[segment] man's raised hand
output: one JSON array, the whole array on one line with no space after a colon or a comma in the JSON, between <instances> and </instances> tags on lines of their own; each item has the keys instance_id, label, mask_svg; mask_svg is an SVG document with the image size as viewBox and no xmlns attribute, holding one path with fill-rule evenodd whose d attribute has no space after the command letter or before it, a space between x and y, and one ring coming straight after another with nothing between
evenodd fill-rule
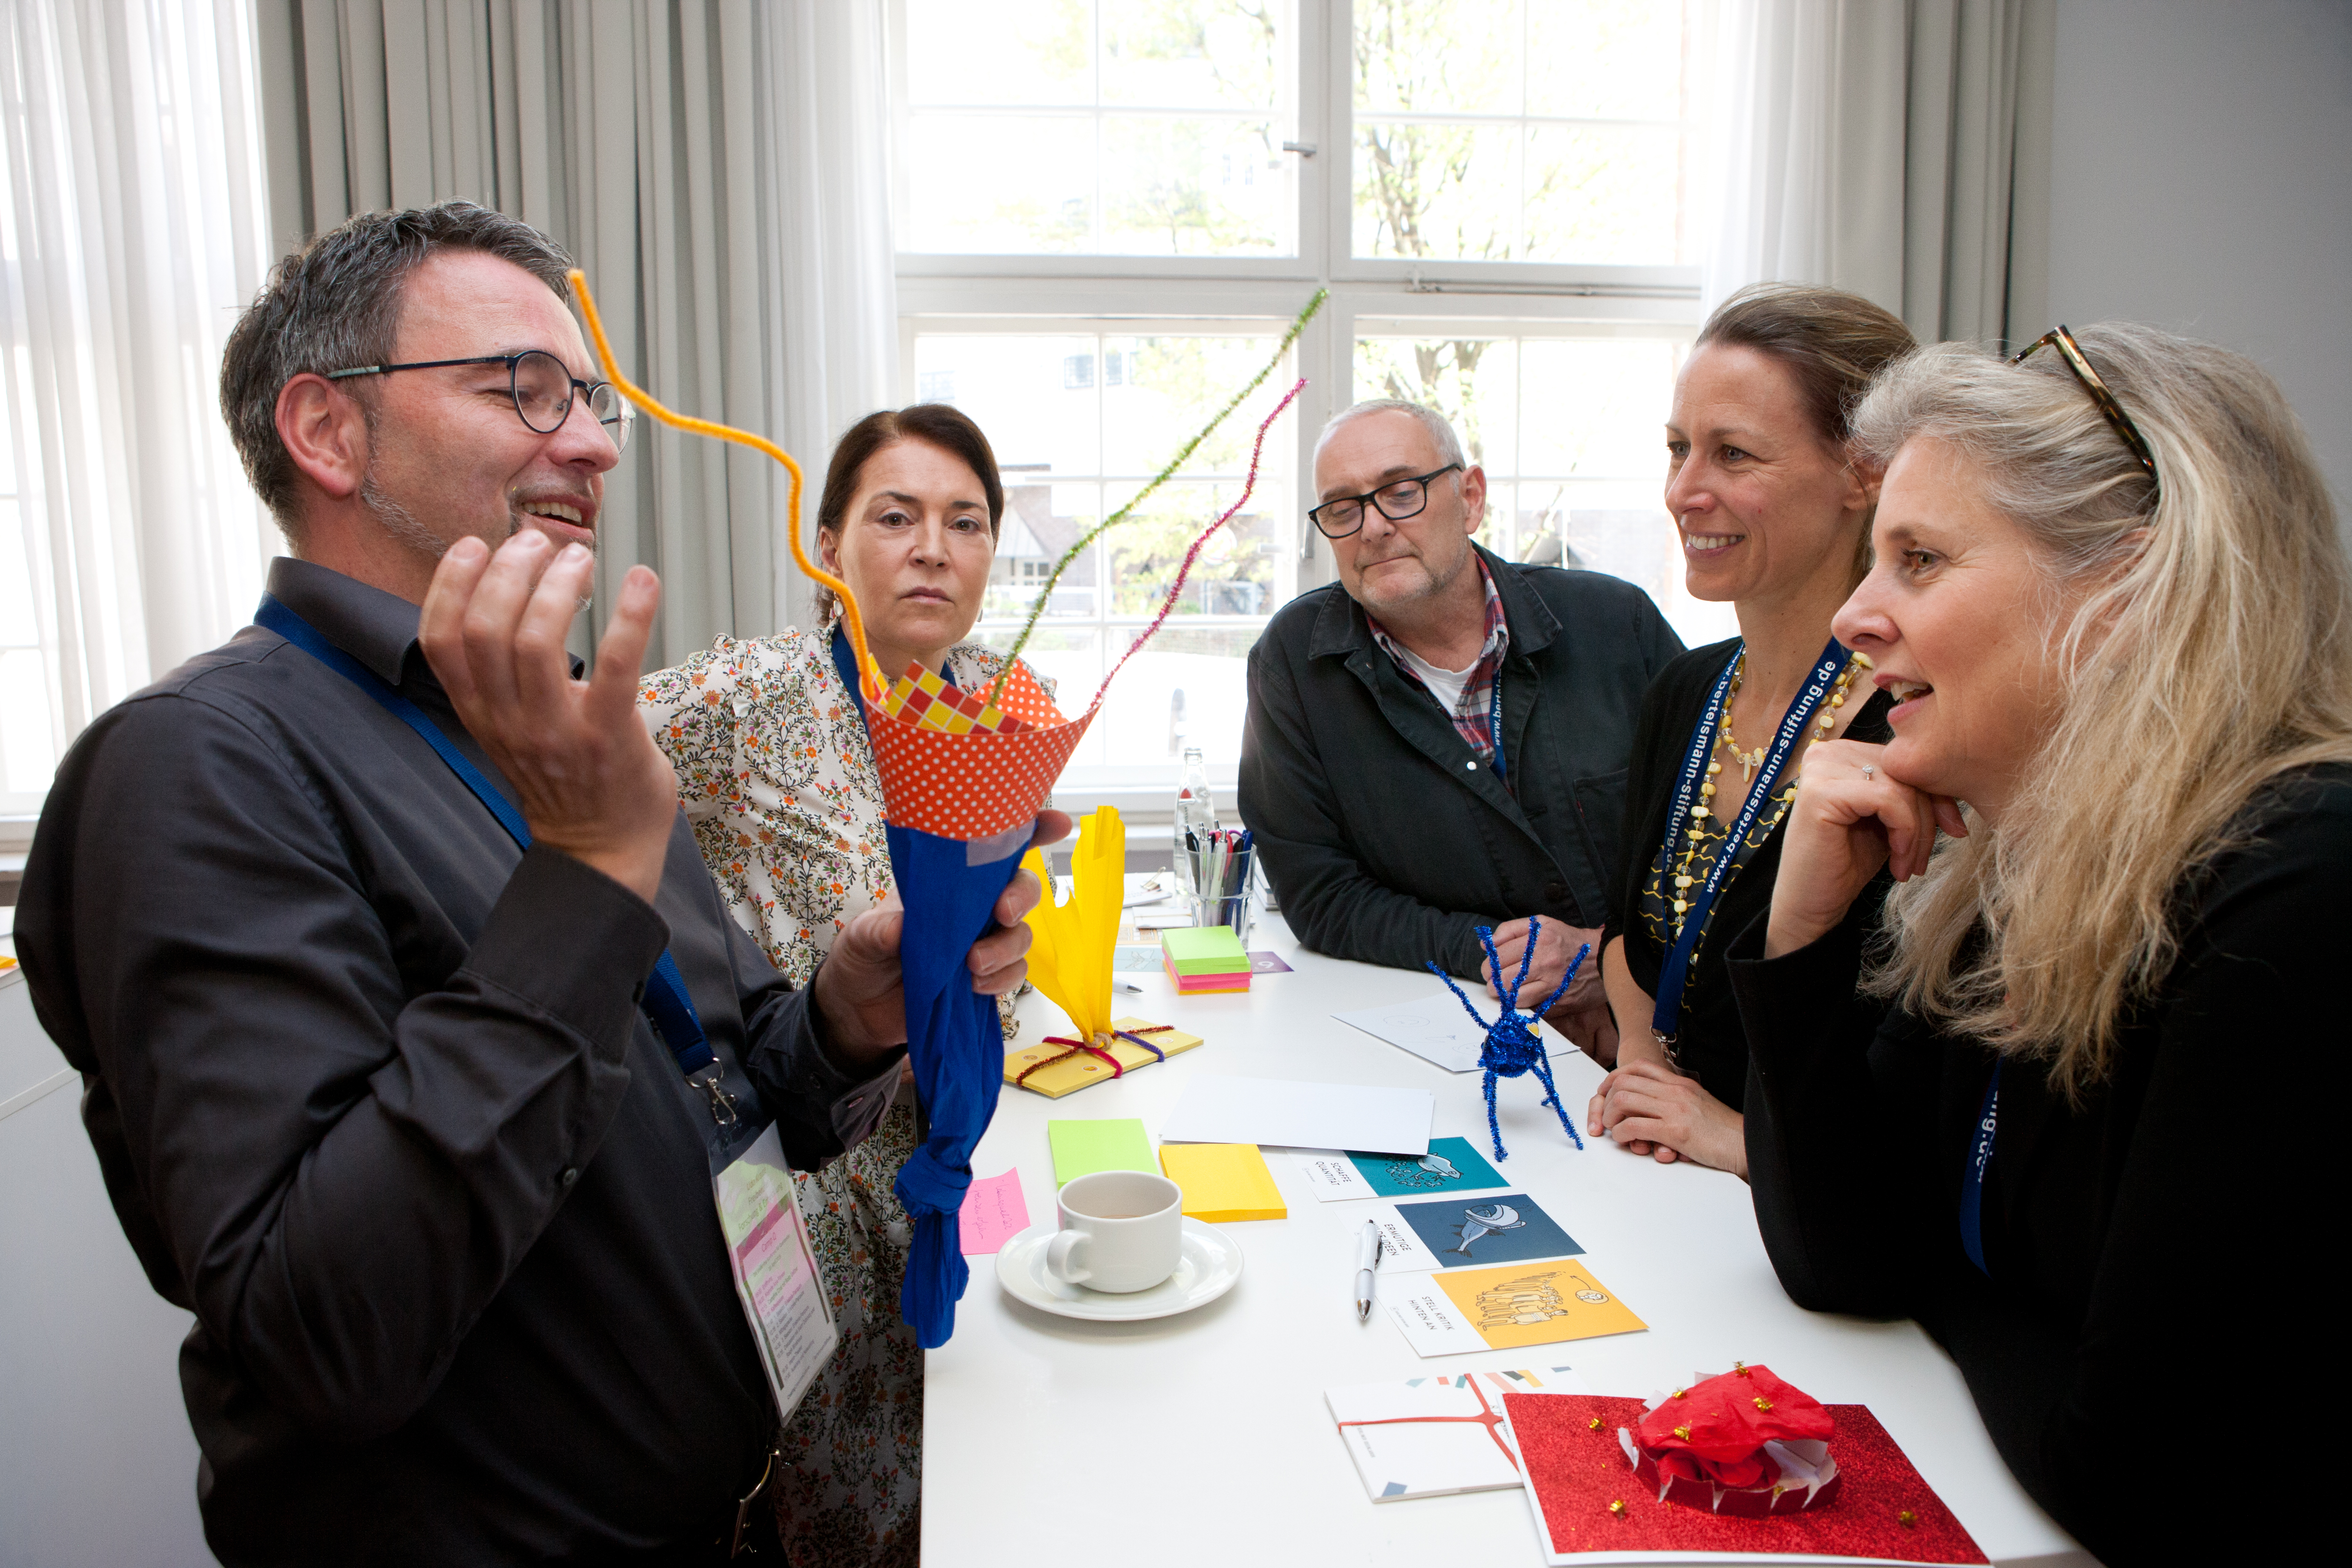
<instances>
[{"instance_id":1,"label":"man's raised hand","mask_svg":"<svg viewBox=\"0 0 2352 1568\"><path fill-rule=\"evenodd\" d=\"M593 552L575 542L558 552L542 533L524 529L492 552L470 536L453 544L439 563L423 608L420 641L462 722L508 781L535 840L562 850L617 880L650 903L657 892L677 800L675 773L636 714L637 680L659 601L658 578L642 564L627 573L588 680L572 679L564 642L572 618L592 584Z\"/></svg>"}]
</instances>

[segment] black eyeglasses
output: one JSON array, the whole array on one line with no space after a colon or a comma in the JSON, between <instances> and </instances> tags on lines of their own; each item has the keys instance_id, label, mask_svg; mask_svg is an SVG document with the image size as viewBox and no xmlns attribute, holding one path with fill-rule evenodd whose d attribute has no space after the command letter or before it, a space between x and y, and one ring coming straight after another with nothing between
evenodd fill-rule
<instances>
[{"instance_id":1,"label":"black eyeglasses","mask_svg":"<svg viewBox=\"0 0 2352 1568\"><path fill-rule=\"evenodd\" d=\"M1308 510L1307 517L1326 537L1335 539L1352 535L1362 528L1367 502L1375 507L1390 521L1404 521L1421 513L1427 506L1429 482L1446 473L1461 469L1463 465L1455 462L1423 475L1392 480L1374 490L1359 495L1330 500Z\"/></svg>"},{"instance_id":2,"label":"black eyeglasses","mask_svg":"<svg viewBox=\"0 0 2352 1568\"><path fill-rule=\"evenodd\" d=\"M550 436L563 427L576 394L585 394L589 412L606 431L617 449L625 449L634 421L634 409L610 382L587 383L573 377L561 360L543 351L526 351L520 353L365 366L325 374L325 379L333 380L411 370L500 363L509 368L511 395L519 417L533 432Z\"/></svg>"},{"instance_id":3,"label":"black eyeglasses","mask_svg":"<svg viewBox=\"0 0 2352 1568\"><path fill-rule=\"evenodd\" d=\"M2012 357L2011 363L2018 364L2044 345L2054 346L2065 363L2088 393L2097 408L2118 434L2154 482L2158 479L2150 447L2098 373L2093 368L2066 326L2061 324Z\"/></svg>"}]
</instances>

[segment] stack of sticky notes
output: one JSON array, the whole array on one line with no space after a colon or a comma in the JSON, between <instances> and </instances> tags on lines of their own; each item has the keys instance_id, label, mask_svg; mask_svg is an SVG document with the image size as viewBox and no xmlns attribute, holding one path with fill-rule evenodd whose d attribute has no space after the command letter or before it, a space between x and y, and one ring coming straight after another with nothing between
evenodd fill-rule
<instances>
[{"instance_id":1,"label":"stack of sticky notes","mask_svg":"<svg viewBox=\"0 0 2352 1568\"><path fill-rule=\"evenodd\" d=\"M1181 994L1248 991L1254 967L1232 927L1226 926L1171 929L1161 932L1163 969Z\"/></svg>"},{"instance_id":2,"label":"stack of sticky notes","mask_svg":"<svg viewBox=\"0 0 2352 1568\"><path fill-rule=\"evenodd\" d=\"M1161 1145L1160 1155L1162 1172L1183 1190L1182 1214L1208 1223L1286 1218L1286 1205L1256 1144L1180 1143Z\"/></svg>"}]
</instances>

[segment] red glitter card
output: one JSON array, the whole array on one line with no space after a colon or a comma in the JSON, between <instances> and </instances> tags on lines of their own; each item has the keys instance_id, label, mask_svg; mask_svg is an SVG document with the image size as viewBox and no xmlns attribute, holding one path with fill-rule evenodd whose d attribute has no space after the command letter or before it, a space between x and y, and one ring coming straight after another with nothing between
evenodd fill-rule
<instances>
[{"instance_id":1,"label":"red glitter card","mask_svg":"<svg viewBox=\"0 0 2352 1568\"><path fill-rule=\"evenodd\" d=\"M1903 1563L1985 1563L1983 1552L1864 1405L1830 1405L1837 1430L1829 1444L1843 1485L1836 1500L1801 1513L1767 1518L1735 1518L1659 1500L1633 1472L1620 1444L1618 1428L1636 1426L1647 1411L1641 1399L1558 1394L1537 1396L1506 1394L1506 1401L1549 1563L1625 1554L1756 1554L1832 1561Z\"/></svg>"}]
</instances>

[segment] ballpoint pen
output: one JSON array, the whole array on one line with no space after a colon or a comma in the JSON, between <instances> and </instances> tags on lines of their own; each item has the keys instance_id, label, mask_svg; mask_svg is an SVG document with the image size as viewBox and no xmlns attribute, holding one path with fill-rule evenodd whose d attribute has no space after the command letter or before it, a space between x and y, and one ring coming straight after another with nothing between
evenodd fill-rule
<instances>
[{"instance_id":1,"label":"ballpoint pen","mask_svg":"<svg viewBox=\"0 0 2352 1568\"><path fill-rule=\"evenodd\" d=\"M1383 1243L1377 1222L1368 1220L1360 1246L1355 1293L1360 1322L1367 1321L1372 1305L1375 1272L1383 1250Z\"/></svg>"}]
</instances>

